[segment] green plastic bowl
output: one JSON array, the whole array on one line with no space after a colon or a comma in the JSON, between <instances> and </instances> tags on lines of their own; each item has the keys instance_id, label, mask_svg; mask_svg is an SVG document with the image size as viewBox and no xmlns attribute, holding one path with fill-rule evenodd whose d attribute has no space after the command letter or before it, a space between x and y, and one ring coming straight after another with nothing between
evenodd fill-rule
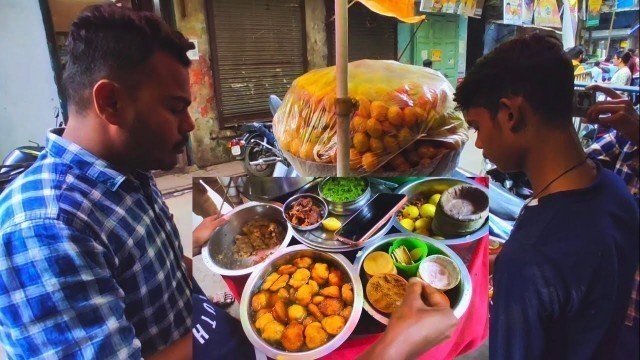
<instances>
[{"instance_id":1,"label":"green plastic bowl","mask_svg":"<svg viewBox=\"0 0 640 360\"><path fill-rule=\"evenodd\" d=\"M407 249L410 252L417 248L422 249L422 253L418 260L414 261L414 265L406 265L400 264L394 261L394 266L396 266L399 275L406 279L416 276L419 268L420 263L430 252L430 247L428 244L421 240L416 238L403 238L394 241L388 251L390 256L396 248L404 245ZM434 250L440 251L435 246L431 246Z\"/></svg>"}]
</instances>

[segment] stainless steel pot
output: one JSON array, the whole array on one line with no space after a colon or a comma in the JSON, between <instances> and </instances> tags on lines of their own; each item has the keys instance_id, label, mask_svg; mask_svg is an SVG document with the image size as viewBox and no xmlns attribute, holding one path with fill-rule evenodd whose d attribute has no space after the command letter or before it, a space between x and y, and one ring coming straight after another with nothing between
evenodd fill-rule
<instances>
[{"instance_id":1,"label":"stainless steel pot","mask_svg":"<svg viewBox=\"0 0 640 360\"><path fill-rule=\"evenodd\" d=\"M426 198L436 193L441 193L451 187L457 185L473 185L488 193L488 190L483 188L473 181L468 179L463 179L443 177L438 177L434 178L425 178L417 181L405 184L396 189L395 193L404 194L408 196L407 204L411 203L414 197L419 194L426 194ZM459 254L464 254L474 249L473 243L480 238L488 233L489 229L488 219L484 224L477 230L465 236L442 240L432 239L446 245ZM403 233L407 234L418 235L410 231L400 224L395 216L393 222L394 226Z\"/></svg>"},{"instance_id":2,"label":"stainless steel pot","mask_svg":"<svg viewBox=\"0 0 640 360\"><path fill-rule=\"evenodd\" d=\"M253 272L261 263L256 263L251 259L237 259L233 253L233 249L235 242L235 236L241 233L244 226L252 220L259 218L267 219L275 222L286 232L283 241L277 248L273 249L273 253L282 248L286 247L290 241L293 235L293 230L289 225L283 215L281 205L274 203L249 202L233 209L232 211L227 214L230 218L227 223L215 230L206 247L202 253L204 262L207 267L214 272L222 275L233 276L243 275Z\"/></svg>"},{"instance_id":3,"label":"stainless steel pot","mask_svg":"<svg viewBox=\"0 0 640 360\"><path fill-rule=\"evenodd\" d=\"M355 328L362 312L363 302L363 293L362 284L358 275L352 264L342 255L334 253L327 253L309 248L304 245L296 245L282 250L275 254L250 276L244 288L240 304L240 316L243 329L251 343L261 352L274 359L315 359L328 354L337 348L348 338ZM348 280L353 284L354 298L352 313L343 330L326 344L315 349L303 352L289 352L275 348L265 341L259 336L251 319L251 300L253 295L258 292L265 278L284 264L290 264L292 260L302 256L307 256L313 259L325 261L332 267L336 267L348 276Z\"/></svg>"},{"instance_id":4,"label":"stainless steel pot","mask_svg":"<svg viewBox=\"0 0 640 360\"><path fill-rule=\"evenodd\" d=\"M384 236L373 244L365 248L358 253L354 264L363 283L367 282L367 276L363 268L364 259L371 253L375 251L382 251L386 252L387 250L395 240L410 237L418 239L436 247L453 260L455 264L459 267L461 277L457 289L454 293L458 295L454 298L449 297L453 308L454 315L459 318L464 314L470 304L472 293L472 284L470 275L466 266L460 257L448 247L438 240L431 239L427 237L414 234L410 236L401 233ZM363 308L373 317L384 324L388 324L389 316L376 310L365 298Z\"/></svg>"},{"instance_id":5,"label":"stainless steel pot","mask_svg":"<svg viewBox=\"0 0 640 360\"><path fill-rule=\"evenodd\" d=\"M367 203L371 196L371 186L368 179L364 177L359 178L366 182L367 188L365 192L360 196L354 200L345 202L335 202L328 199L323 195L322 191L324 184L332 178L327 178L322 181L319 186L318 189L319 196L327 203L330 212L339 215L348 215L354 213Z\"/></svg>"}]
</instances>

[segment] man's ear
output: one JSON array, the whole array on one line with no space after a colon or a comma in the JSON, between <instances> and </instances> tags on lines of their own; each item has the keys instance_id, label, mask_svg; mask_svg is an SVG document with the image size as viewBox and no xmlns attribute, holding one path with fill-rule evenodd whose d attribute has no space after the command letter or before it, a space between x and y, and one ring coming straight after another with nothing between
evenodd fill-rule
<instances>
[{"instance_id":1,"label":"man's ear","mask_svg":"<svg viewBox=\"0 0 640 360\"><path fill-rule=\"evenodd\" d=\"M513 97L500 99L497 119L504 128L514 133L520 132L521 130L525 128L526 122L523 114L522 107L523 105L521 97Z\"/></svg>"},{"instance_id":2,"label":"man's ear","mask_svg":"<svg viewBox=\"0 0 640 360\"><path fill-rule=\"evenodd\" d=\"M93 87L93 97L94 107L98 115L103 119L112 125L119 126L122 118L122 99L123 89L116 83L110 80L102 79Z\"/></svg>"}]
</instances>

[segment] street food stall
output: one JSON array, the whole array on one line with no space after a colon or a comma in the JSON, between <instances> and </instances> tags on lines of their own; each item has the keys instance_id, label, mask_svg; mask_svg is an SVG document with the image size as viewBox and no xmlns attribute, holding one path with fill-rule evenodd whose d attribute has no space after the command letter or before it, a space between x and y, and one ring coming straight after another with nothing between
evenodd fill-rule
<instances>
[{"instance_id":1,"label":"street food stall","mask_svg":"<svg viewBox=\"0 0 640 360\"><path fill-rule=\"evenodd\" d=\"M356 178L261 178L239 178L235 185L245 201L227 213L228 222L216 230L203 253L204 264L212 271L220 274L240 303L240 317L245 334L257 350L272 358L353 358L364 351L379 337L402 298L407 280L412 277L419 277L440 291L460 321L451 339L428 352L422 358L449 359L470 351L480 345L488 335L488 194L486 178L443 178L397 179L366 177Z\"/></svg>"}]
</instances>

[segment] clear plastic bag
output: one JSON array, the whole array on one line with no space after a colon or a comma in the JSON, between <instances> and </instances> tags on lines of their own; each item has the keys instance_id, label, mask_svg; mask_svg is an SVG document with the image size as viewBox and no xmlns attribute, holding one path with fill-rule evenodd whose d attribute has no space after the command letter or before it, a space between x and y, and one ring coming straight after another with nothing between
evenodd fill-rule
<instances>
[{"instance_id":1,"label":"clear plastic bag","mask_svg":"<svg viewBox=\"0 0 640 360\"><path fill-rule=\"evenodd\" d=\"M445 175L455 170L463 144L468 140L467 127L461 113L455 110L453 99L453 87L441 74L431 69L390 61L360 60L349 64L349 96L359 103L350 119L350 165L352 175L376 175L385 176L408 175L426 176ZM295 80L285 97L273 121L275 135L285 155L301 176L331 176L336 174L336 132L335 95L336 91L335 66L311 71Z\"/></svg>"}]
</instances>

